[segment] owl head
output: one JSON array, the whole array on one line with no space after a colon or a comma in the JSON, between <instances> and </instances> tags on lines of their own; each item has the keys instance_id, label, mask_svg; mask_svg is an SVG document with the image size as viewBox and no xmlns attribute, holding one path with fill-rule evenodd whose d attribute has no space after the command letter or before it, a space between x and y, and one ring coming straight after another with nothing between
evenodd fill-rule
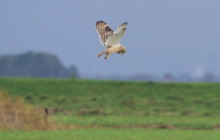
<instances>
[{"instance_id":1,"label":"owl head","mask_svg":"<svg viewBox=\"0 0 220 140\"><path fill-rule=\"evenodd\" d=\"M119 54L124 55L127 51L125 47L124 46L120 46L118 53Z\"/></svg>"}]
</instances>

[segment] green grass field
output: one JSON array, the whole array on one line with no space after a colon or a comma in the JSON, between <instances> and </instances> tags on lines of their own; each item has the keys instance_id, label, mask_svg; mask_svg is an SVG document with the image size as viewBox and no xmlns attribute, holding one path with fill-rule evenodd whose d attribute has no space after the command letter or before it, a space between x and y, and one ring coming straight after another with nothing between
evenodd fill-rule
<instances>
[{"instance_id":1,"label":"green grass field","mask_svg":"<svg viewBox=\"0 0 220 140\"><path fill-rule=\"evenodd\" d=\"M23 132L0 132L0 139L3 140L219 140L220 136L220 134L218 130L207 131L201 130L192 130L194 131L188 130L157 130L135 129L114 129L108 128L110 129L79 129L55 131L45 131Z\"/></svg>"},{"instance_id":2,"label":"green grass field","mask_svg":"<svg viewBox=\"0 0 220 140\"><path fill-rule=\"evenodd\" d=\"M220 121L219 117L190 117L182 116L178 117L174 116L99 116L95 115L91 116L72 116L60 115L56 115L51 118L51 120L58 122L62 122L66 124L70 124L75 126L84 127L102 127L109 128L107 127L114 128L154 128L175 129L191 129L200 130L200 129L204 130L219 129L220 127Z\"/></svg>"},{"instance_id":3,"label":"green grass field","mask_svg":"<svg viewBox=\"0 0 220 140\"><path fill-rule=\"evenodd\" d=\"M200 140L205 139L214 140L220 139L220 135L219 131L220 125L220 83L169 83L147 82L108 81L94 80L62 79L21 78L0 78L0 90L7 92L7 94L25 99L27 103L37 106L49 109L49 118L50 122L54 122L72 126L73 130L39 131L30 132L26 131L4 131L0 132L0 139L8 140L13 139L17 140L54 139L60 139L64 140L73 139L81 140L94 139L127 139L172 140Z\"/></svg>"}]
</instances>

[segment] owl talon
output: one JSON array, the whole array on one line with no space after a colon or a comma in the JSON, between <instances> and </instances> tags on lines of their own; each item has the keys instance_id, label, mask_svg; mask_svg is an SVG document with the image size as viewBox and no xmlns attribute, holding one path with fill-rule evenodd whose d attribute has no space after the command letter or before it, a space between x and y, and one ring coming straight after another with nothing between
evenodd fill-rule
<instances>
[{"instance_id":1,"label":"owl talon","mask_svg":"<svg viewBox=\"0 0 220 140\"><path fill-rule=\"evenodd\" d=\"M106 54L105 59L108 59L109 55L107 55Z\"/></svg>"}]
</instances>

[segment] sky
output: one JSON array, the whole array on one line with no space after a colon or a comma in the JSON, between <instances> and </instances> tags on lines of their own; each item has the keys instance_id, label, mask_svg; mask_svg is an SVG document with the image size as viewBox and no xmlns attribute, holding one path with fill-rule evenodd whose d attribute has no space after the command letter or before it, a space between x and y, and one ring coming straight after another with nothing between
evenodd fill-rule
<instances>
[{"instance_id":1,"label":"sky","mask_svg":"<svg viewBox=\"0 0 220 140\"><path fill-rule=\"evenodd\" d=\"M24 53L28 51L43 52L47 52L57 55L63 64L68 67L73 64L77 67L81 75L102 75L104 76L117 74L125 76L134 75L139 73L146 74L146 73L160 76L169 73L176 75L188 73L194 76L200 76L207 72L220 76L220 14L220 0L137 0L133 1L123 0L30 0L0 0L0 55ZM97 58L96 55L104 49L100 43L95 27L95 21L102 20L106 22L115 30L122 22L128 22L127 31L120 43L127 47L127 53L123 56L116 54L110 56L107 61L103 57Z\"/></svg>"}]
</instances>

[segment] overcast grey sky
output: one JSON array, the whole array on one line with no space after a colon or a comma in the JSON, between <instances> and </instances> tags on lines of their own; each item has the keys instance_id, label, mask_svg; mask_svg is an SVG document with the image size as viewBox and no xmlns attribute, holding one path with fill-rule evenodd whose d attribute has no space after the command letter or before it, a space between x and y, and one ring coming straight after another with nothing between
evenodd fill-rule
<instances>
[{"instance_id":1,"label":"overcast grey sky","mask_svg":"<svg viewBox=\"0 0 220 140\"><path fill-rule=\"evenodd\" d=\"M75 64L78 68L81 74L108 75L116 74L129 75L140 73L148 73L158 75L162 75L167 72L175 74L190 73L196 76L201 74L205 71L220 75L220 1L218 0L137 0L133 1L123 0L18 0L0 0L0 55L5 54L14 54L23 53L27 51L46 52L52 53L58 56L65 65ZM104 60L104 57L98 58L95 56L103 50L98 38L94 23L98 20L105 20L114 30L123 22L128 21L128 26L127 31L121 42L127 47L128 52L123 56L117 54L110 56L108 60Z\"/></svg>"}]
</instances>

